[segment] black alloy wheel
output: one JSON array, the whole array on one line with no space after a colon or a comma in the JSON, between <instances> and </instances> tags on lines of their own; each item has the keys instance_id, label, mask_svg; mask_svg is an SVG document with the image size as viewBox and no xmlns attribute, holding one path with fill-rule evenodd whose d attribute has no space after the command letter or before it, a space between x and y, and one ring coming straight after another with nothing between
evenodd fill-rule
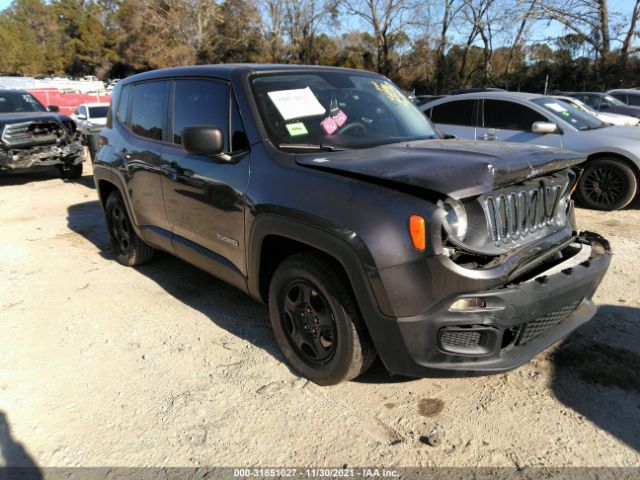
<instances>
[{"instance_id":1,"label":"black alloy wheel","mask_svg":"<svg viewBox=\"0 0 640 480\"><path fill-rule=\"evenodd\" d=\"M285 315L285 334L289 342L299 356L311 365L322 365L328 362L334 355L336 348L336 339L337 333L334 315L327 301L319 291L310 283L304 280L294 280L285 290L282 307Z\"/></svg>"},{"instance_id":2,"label":"black alloy wheel","mask_svg":"<svg viewBox=\"0 0 640 480\"><path fill-rule=\"evenodd\" d=\"M615 210L623 208L629 204L635 196L637 189L637 181L634 171L627 165L615 159L599 159L587 163L578 184L577 191L577 196L581 204L588 208L599 210Z\"/></svg>"}]
</instances>

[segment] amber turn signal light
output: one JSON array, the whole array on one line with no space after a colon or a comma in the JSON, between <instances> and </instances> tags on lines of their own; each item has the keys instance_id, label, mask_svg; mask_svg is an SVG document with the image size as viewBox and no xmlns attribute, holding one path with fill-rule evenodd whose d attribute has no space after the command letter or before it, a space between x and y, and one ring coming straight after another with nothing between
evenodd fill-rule
<instances>
[{"instance_id":1,"label":"amber turn signal light","mask_svg":"<svg viewBox=\"0 0 640 480\"><path fill-rule=\"evenodd\" d=\"M409 225L410 233L413 245L417 250L426 250L426 222L424 218L418 215L411 215L410 218Z\"/></svg>"}]
</instances>

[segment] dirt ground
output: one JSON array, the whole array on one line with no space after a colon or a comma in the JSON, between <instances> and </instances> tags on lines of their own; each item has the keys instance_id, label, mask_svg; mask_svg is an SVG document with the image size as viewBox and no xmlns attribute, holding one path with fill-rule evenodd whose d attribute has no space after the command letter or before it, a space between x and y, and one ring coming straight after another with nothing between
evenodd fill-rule
<instances>
[{"instance_id":1,"label":"dirt ground","mask_svg":"<svg viewBox=\"0 0 640 480\"><path fill-rule=\"evenodd\" d=\"M137 269L124 268L114 261L90 171L78 183L64 183L52 172L0 177L0 445L4 464L50 466L479 466L638 466L640 462L640 215L639 206L613 214L579 210L580 227L602 233L611 241L615 254L610 270L597 294L599 316L552 351L541 354L530 363L507 374L489 377L452 379L412 379L389 376L379 362L361 379L334 387L319 387L295 376L284 363L270 330L266 308L212 277L168 255L159 255L153 263ZM436 429L443 439L441 446L431 447L420 441Z\"/></svg>"}]
</instances>

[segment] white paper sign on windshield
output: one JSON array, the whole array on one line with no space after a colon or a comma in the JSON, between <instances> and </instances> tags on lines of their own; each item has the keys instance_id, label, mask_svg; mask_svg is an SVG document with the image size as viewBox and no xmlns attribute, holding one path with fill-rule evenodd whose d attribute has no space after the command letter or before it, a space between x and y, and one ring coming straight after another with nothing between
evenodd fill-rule
<instances>
[{"instance_id":1,"label":"white paper sign on windshield","mask_svg":"<svg viewBox=\"0 0 640 480\"><path fill-rule=\"evenodd\" d=\"M326 110L317 99L309 87L302 89L287 90L268 92L268 94L284 120L320 115L324 114Z\"/></svg>"},{"instance_id":2,"label":"white paper sign on windshield","mask_svg":"<svg viewBox=\"0 0 640 480\"><path fill-rule=\"evenodd\" d=\"M557 103L545 103L545 106L559 113L561 113L567 110L567 109Z\"/></svg>"}]
</instances>

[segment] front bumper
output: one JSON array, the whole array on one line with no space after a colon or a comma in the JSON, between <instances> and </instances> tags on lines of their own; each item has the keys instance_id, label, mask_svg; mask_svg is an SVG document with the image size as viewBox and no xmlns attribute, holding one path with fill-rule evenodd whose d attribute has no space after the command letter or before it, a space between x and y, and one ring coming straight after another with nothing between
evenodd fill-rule
<instances>
[{"instance_id":1,"label":"front bumper","mask_svg":"<svg viewBox=\"0 0 640 480\"><path fill-rule=\"evenodd\" d=\"M84 161L83 150L82 145L77 140L63 145L48 145L29 148L15 149L5 150L0 148L0 171L5 170L19 170L40 167L63 165L72 166Z\"/></svg>"},{"instance_id":2,"label":"front bumper","mask_svg":"<svg viewBox=\"0 0 640 480\"><path fill-rule=\"evenodd\" d=\"M381 358L390 372L413 376L461 376L491 374L507 371L523 364L592 318L597 313L592 297L608 268L611 256L608 242L596 234L582 233L572 245L572 256L545 270L535 272L500 287L450 296L438 302L422 315L396 319L394 326L386 322L387 338L395 340L393 345L388 342L376 342ZM480 309L464 311L449 311L453 301L468 297L482 298L486 306ZM442 283L453 279L442 278Z\"/></svg>"}]
</instances>

